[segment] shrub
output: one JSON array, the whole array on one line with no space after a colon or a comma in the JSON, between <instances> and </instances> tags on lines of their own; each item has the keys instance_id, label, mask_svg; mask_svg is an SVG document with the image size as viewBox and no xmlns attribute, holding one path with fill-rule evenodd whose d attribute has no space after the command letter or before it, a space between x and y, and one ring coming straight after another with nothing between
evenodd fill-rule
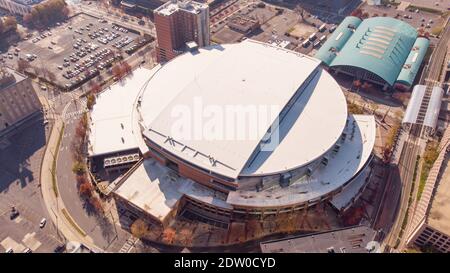
<instances>
[{"instance_id":1,"label":"shrub","mask_svg":"<svg viewBox=\"0 0 450 273\"><path fill-rule=\"evenodd\" d=\"M133 222L130 228L131 232L131 234L137 238L143 238L148 233L149 229L149 228L146 222L141 219L137 219L137 220Z\"/></svg>"},{"instance_id":2,"label":"shrub","mask_svg":"<svg viewBox=\"0 0 450 273\"><path fill-rule=\"evenodd\" d=\"M73 165L72 170L75 174L81 175L85 173L86 171L85 164L79 161L75 161Z\"/></svg>"},{"instance_id":3,"label":"shrub","mask_svg":"<svg viewBox=\"0 0 450 273\"><path fill-rule=\"evenodd\" d=\"M86 180L80 185L79 190L79 194L82 196L87 197L91 197L92 195L93 187L90 182Z\"/></svg>"}]
</instances>

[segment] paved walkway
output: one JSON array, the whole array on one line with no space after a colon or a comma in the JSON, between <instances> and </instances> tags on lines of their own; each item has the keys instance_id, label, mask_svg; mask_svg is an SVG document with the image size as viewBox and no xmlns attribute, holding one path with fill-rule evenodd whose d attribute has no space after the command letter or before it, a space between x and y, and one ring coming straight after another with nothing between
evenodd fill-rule
<instances>
[{"instance_id":1,"label":"paved walkway","mask_svg":"<svg viewBox=\"0 0 450 273\"><path fill-rule=\"evenodd\" d=\"M41 190L45 205L52 220L63 237L68 241L76 241L82 243L92 250L99 252L104 251L95 246L91 237L84 235L86 233L79 227L68 213L63 201L58 192L58 198L54 192L52 182L52 175L51 171L53 162L53 156L58 156L57 145L58 140L63 123L60 117L57 117L53 126L46 149L44 154L40 180L41 182Z\"/></svg>"}]
</instances>

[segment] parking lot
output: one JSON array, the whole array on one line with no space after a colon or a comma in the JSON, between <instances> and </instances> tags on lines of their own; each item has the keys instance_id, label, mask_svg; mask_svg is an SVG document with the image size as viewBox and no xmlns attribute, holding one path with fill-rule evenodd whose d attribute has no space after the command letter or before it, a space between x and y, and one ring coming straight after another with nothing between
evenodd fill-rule
<instances>
[{"instance_id":1,"label":"parking lot","mask_svg":"<svg viewBox=\"0 0 450 273\"><path fill-rule=\"evenodd\" d=\"M368 13L370 17L382 16L395 18L406 22L415 28L423 28L430 32L431 32L433 28L441 26L443 22L443 18L439 14L435 13L426 12L415 8L408 8L404 11L398 10L395 5L387 6L371 6L365 3L362 7L363 11Z\"/></svg>"},{"instance_id":2,"label":"parking lot","mask_svg":"<svg viewBox=\"0 0 450 273\"><path fill-rule=\"evenodd\" d=\"M27 60L31 66L29 70L38 76L42 77L64 89L72 89L82 84L91 78L95 77L103 70L111 66L113 62L129 55L147 42L144 38L135 31L117 26L105 20L96 18L85 14L79 14L65 23L41 33L34 32L25 40L21 42L15 47L10 47L9 51L3 54L3 59L11 66L16 67L19 58Z\"/></svg>"},{"instance_id":3,"label":"parking lot","mask_svg":"<svg viewBox=\"0 0 450 273\"><path fill-rule=\"evenodd\" d=\"M313 54L326 39L335 25L333 24L325 24L315 15L310 14L305 10L303 19L298 12L290 9L268 4L258 5L259 2L255 2L247 7L242 8L234 13L233 15L245 16L249 18L258 20L260 24L260 29L246 35L231 29L226 26L227 19L220 24L218 23L212 28L213 40L219 43L232 43L237 42L245 36L260 41L283 47L300 52L304 54ZM317 34L313 37L307 42L313 33ZM322 31L318 29L324 24Z\"/></svg>"}]
</instances>

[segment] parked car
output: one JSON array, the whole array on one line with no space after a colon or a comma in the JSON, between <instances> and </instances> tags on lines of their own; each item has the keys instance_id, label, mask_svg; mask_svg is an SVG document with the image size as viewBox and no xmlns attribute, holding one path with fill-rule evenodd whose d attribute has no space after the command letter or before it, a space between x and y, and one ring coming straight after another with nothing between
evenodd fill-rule
<instances>
[{"instance_id":1,"label":"parked car","mask_svg":"<svg viewBox=\"0 0 450 273\"><path fill-rule=\"evenodd\" d=\"M32 250L29 248L27 248L23 250L23 253L32 253Z\"/></svg>"},{"instance_id":2,"label":"parked car","mask_svg":"<svg viewBox=\"0 0 450 273\"><path fill-rule=\"evenodd\" d=\"M40 222L39 227L42 228L46 225L46 218L42 218Z\"/></svg>"},{"instance_id":3,"label":"parked car","mask_svg":"<svg viewBox=\"0 0 450 273\"><path fill-rule=\"evenodd\" d=\"M20 213L13 207L12 208L10 214L10 220L12 220L19 216Z\"/></svg>"}]
</instances>

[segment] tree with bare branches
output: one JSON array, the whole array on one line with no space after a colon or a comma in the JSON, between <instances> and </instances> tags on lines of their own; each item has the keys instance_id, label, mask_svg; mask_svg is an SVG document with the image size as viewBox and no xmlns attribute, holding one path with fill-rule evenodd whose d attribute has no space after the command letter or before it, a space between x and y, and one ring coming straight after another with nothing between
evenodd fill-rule
<instances>
[{"instance_id":1,"label":"tree with bare branches","mask_svg":"<svg viewBox=\"0 0 450 273\"><path fill-rule=\"evenodd\" d=\"M23 59L19 59L17 62L18 71L22 73L27 69L31 67L30 63L27 61Z\"/></svg>"}]
</instances>

